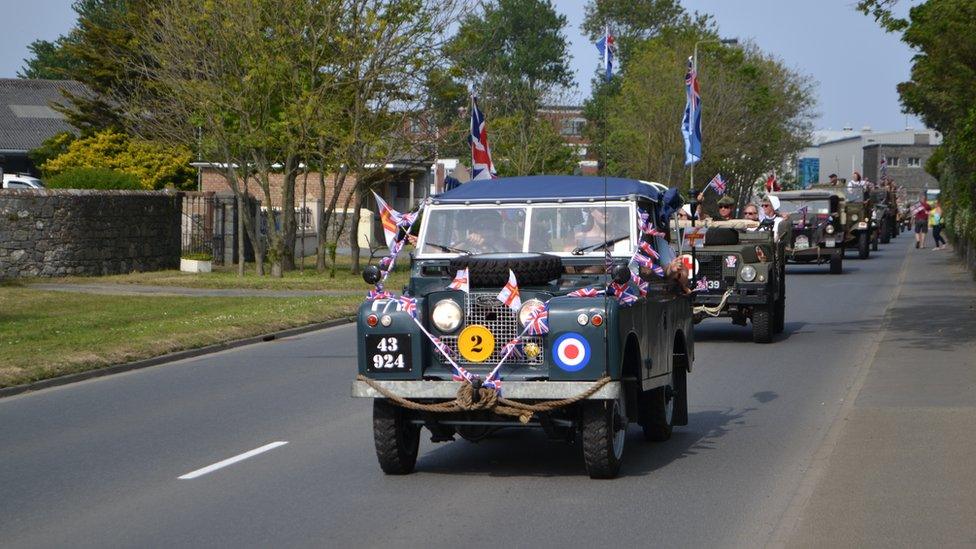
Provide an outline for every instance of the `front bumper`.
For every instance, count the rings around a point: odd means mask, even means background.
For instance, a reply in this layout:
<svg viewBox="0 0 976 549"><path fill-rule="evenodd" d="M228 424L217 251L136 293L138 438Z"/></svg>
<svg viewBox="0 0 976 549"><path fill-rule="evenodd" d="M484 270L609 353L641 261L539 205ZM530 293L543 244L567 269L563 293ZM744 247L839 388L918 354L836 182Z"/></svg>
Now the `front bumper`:
<svg viewBox="0 0 976 549"><path fill-rule="evenodd" d="M505 398L531 400L555 400L575 397L590 388L595 382L589 381L568 382L564 381L503 381L503 394ZM374 380L375 383L403 398L414 399L454 399L462 382L456 381L436 381L420 380L414 381ZM616 400L622 395L622 382L612 381L602 387L588 398L592 400ZM367 398L385 398L381 394L363 381L355 380L352 385L352 397Z"/></svg>
<svg viewBox="0 0 976 549"><path fill-rule="evenodd" d="M769 292L766 285L751 285L739 284L728 297L726 301L726 309L730 305L757 305L769 303L770 299ZM712 306L717 305L722 302L724 292L719 292L703 294L695 294L694 301L694 305L703 305Z"/></svg>
<svg viewBox="0 0 976 549"><path fill-rule="evenodd" d="M834 247L824 247L818 246L797 250L787 247L786 254L787 263L807 263L813 261L825 262L835 255L842 255L844 248L842 242L836 242Z"/></svg>

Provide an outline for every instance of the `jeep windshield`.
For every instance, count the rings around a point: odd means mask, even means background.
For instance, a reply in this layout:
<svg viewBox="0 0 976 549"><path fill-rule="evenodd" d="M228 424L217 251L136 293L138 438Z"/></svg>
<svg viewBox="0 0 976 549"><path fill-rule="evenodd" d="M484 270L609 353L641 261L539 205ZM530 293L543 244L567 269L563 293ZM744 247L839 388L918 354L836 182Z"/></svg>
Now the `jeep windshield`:
<svg viewBox="0 0 976 549"><path fill-rule="evenodd" d="M607 247L613 255L632 255L632 243L636 229L635 216L630 203L619 203L606 206L601 202L596 204L566 205L548 205L434 206L426 210L419 240L420 255L429 256L492 253L509 253L532 252L562 255L603 256Z"/></svg>
<svg viewBox="0 0 976 549"><path fill-rule="evenodd" d="M780 211L785 214L789 214L797 212L806 206L808 215L816 214L823 215L830 214L830 205L829 200L824 199L810 200L812 199L802 200L800 199L794 200L781 199Z"/></svg>

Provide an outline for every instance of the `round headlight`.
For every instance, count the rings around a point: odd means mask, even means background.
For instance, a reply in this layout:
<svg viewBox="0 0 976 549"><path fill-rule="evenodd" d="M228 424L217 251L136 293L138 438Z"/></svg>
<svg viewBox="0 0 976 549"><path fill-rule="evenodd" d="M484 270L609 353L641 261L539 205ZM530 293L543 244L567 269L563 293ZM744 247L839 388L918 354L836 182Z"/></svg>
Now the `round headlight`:
<svg viewBox="0 0 976 549"><path fill-rule="evenodd" d="M434 307L431 316L432 321L435 327L442 332L452 332L460 326L462 319L462 312L461 308L455 301L448 299L440 300Z"/></svg>
<svg viewBox="0 0 976 549"><path fill-rule="evenodd" d="M529 322L529 314L534 310L538 308L544 307L543 302L537 299L531 299L524 302L519 310L518 317L520 323L523 327Z"/></svg>
<svg viewBox="0 0 976 549"><path fill-rule="evenodd" d="M853 221L857 221L859 218L860 217L856 214L852 214L851 216L851 220Z"/></svg>
<svg viewBox="0 0 976 549"><path fill-rule="evenodd" d="M745 265L740 271L740 276L744 282L750 282L755 279L757 274L756 270L753 266L749 265Z"/></svg>
<svg viewBox="0 0 976 549"><path fill-rule="evenodd" d="M827 225L825 229L826 234L830 235L835 233L835 228L832 226L834 225Z"/></svg>

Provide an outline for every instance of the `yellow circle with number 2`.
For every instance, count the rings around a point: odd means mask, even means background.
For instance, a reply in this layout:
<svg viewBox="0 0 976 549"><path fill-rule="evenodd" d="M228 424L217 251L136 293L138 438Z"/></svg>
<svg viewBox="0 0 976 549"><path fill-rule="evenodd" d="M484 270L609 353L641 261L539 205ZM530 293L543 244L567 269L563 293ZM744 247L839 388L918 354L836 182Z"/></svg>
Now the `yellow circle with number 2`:
<svg viewBox="0 0 976 549"><path fill-rule="evenodd" d="M458 348L461 355L467 360L473 362L482 362L489 358L494 351L495 343L494 337L490 330L483 325L470 325L463 329L459 335L458 342Z"/></svg>

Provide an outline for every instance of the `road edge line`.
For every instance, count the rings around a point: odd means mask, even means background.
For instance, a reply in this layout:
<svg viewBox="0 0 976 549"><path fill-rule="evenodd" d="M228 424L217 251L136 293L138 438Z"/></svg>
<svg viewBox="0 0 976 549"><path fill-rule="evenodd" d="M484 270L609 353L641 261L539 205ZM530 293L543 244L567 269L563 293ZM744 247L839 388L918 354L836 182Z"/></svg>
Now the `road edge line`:
<svg viewBox="0 0 976 549"><path fill-rule="evenodd" d="M839 442L842 433L846 427L845 419L849 417L854 407L854 403L865 383L882 342L887 335L890 324L891 307L900 298L910 262L911 254L906 253L896 284L896 289L883 314L882 330L871 344L866 360L858 367L858 372L852 384L844 396L844 401L829 425L827 433L814 453L795 490L786 509L780 517L777 524L764 546L770 548L785 548L796 532L813 493L826 472L831 457Z"/></svg>
<svg viewBox="0 0 976 549"><path fill-rule="evenodd" d="M165 364L240 347L321 330L337 327L354 322L355 317L344 317L339 319L310 324L250 337L222 342L196 348L183 350L148 358L65 375L0 389L0 399L17 395L70 384L91 379Z"/></svg>

